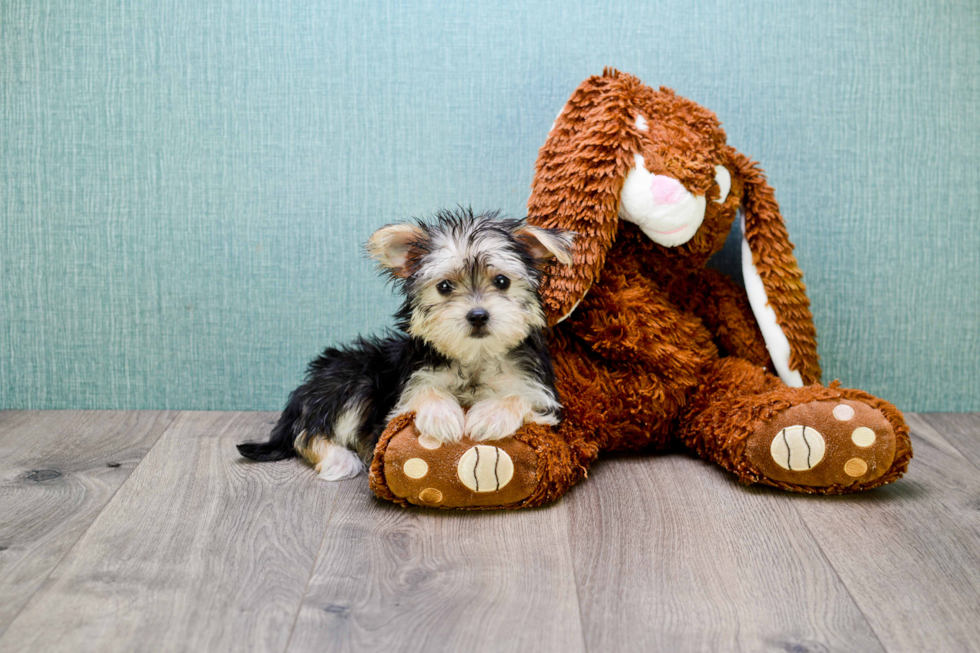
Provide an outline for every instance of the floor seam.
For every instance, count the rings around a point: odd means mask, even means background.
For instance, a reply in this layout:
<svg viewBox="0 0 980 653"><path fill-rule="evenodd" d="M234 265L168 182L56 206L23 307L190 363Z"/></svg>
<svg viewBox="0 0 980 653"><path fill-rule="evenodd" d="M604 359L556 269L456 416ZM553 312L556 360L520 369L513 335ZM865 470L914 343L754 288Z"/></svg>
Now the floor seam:
<svg viewBox="0 0 980 653"><path fill-rule="evenodd" d="M911 413L918 419L925 423L927 427L935 433L940 439L951 447L959 455L962 460L975 469L980 471L980 465L972 460L969 456L965 455L962 448L958 446L955 440L949 438L946 433L942 432L935 427L925 415L929 413ZM910 435L914 433L914 429L910 426Z"/></svg>
<svg viewBox="0 0 980 653"><path fill-rule="evenodd" d="M37 589L33 592L0 632L0 641L2 641L7 632L42 589L47 580L58 570L65 560L98 520L105 510L112 502L122 488L129 482L133 475L150 453L158 444L165 434L169 432L175 422L184 411L173 411L174 415L161 430L160 434L123 481L110 496L92 521L86 526L44 577ZM172 412L170 411L158 411L162 412Z"/></svg>
<svg viewBox="0 0 980 653"><path fill-rule="evenodd" d="M298 618L301 612L310 588L314 574L321 559L321 554L330 526L342 488L338 487L334 494L333 500L324 528L323 534L315 556L313 562L302 596L301 596L287 640L283 649L283 653L288 652L298 622Z"/></svg>
<svg viewBox="0 0 980 653"><path fill-rule="evenodd" d="M793 505L793 509L798 519L820 552L821 557L832 570L855 607L864 619L876 640L881 647L882 651L888 651L875 626L853 594L839 571L829 558L821 543L800 513L796 505Z"/></svg>
<svg viewBox="0 0 980 653"><path fill-rule="evenodd" d="M570 565L572 569L572 576L575 592L577 608L577 612L579 617L579 628L582 644L582 651L585 653L589 650L587 643L585 631L585 622L582 610L583 608L579 586L579 576L574 554L572 548L572 520L571 511L568 505L569 499L563 499L566 515L566 539Z"/></svg>

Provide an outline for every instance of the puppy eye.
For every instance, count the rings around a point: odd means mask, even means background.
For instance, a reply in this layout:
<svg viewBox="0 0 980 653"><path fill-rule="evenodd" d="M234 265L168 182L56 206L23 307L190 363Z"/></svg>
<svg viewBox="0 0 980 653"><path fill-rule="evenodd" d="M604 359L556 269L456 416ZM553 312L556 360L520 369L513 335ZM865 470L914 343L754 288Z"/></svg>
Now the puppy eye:
<svg viewBox="0 0 980 653"><path fill-rule="evenodd" d="M443 280L436 287L437 291L444 296L449 295L453 289L453 285L449 281Z"/></svg>
<svg viewBox="0 0 980 653"><path fill-rule="evenodd" d="M495 287L501 290L505 290L509 288L510 284L510 279L503 275L497 275L493 281Z"/></svg>

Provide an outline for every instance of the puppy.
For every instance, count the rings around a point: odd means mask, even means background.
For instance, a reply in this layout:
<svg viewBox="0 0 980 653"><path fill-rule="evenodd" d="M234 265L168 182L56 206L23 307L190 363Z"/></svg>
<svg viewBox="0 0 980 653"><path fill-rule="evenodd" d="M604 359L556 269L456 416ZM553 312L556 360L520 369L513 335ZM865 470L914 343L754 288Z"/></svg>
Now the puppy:
<svg viewBox="0 0 980 653"><path fill-rule="evenodd" d="M358 338L351 346L327 349L309 365L306 382L293 392L268 442L239 444L241 455L259 461L279 460L299 454L327 481L355 477L363 468L388 422L397 415L414 412L418 431L442 443L457 441L465 434L477 442L509 437L526 422L557 425L561 413L548 351L542 332L546 324L538 293L542 265L553 257L566 266L571 264L572 232L531 227L522 220L501 219L496 212L474 215L470 209L439 213L432 223L387 225L373 234L366 249L406 297L396 316L396 329L379 338Z"/></svg>

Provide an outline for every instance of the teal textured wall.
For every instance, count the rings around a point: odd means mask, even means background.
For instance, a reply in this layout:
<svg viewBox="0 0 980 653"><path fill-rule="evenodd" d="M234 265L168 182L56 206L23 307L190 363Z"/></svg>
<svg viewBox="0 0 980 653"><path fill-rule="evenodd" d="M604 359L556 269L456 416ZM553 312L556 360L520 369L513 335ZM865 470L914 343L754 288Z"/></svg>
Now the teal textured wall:
<svg viewBox="0 0 980 653"><path fill-rule="evenodd" d="M974 0L938 2L622 2L336 2L325 0L7 0L0 4L0 408L278 409L318 349L387 324L395 302L358 249L374 227L458 203L522 213L536 155L558 110L578 82L612 64L654 85L667 85L718 112L734 145L763 163L782 203L812 299L826 377L879 394L908 410L980 410L980 5Z"/></svg>

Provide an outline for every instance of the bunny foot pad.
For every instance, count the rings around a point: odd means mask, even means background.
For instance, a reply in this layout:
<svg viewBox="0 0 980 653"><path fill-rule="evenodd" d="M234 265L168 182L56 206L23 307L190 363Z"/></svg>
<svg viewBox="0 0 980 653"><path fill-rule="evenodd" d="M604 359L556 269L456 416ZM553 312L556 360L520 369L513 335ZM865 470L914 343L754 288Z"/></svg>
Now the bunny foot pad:
<svg viewBox="0 0 980 653"><path fill-rule="evenodd" d="M865 485L886 474L896 457L896 436L891 424L881 412L859 401L844 400L840 401L814 401L789 408L776 416L773 420L758 427L747 443L746 452L748 458L764 476L777 482L805 487L822 488L833 486L853 488Z"/></svg>
<svg viewBox="0 0 980 653"><path fill-rule="evenodd" d="M508 507L527 498L537 485L537 456L532 448L512 437L488 442L476 442L464 437L460 442L444 444L424 435L419 435L413 424L408 424L380 446L384 446L383 455L377 452L371 475L371 486L380 497L430 508L485 508Z"/></svg>

